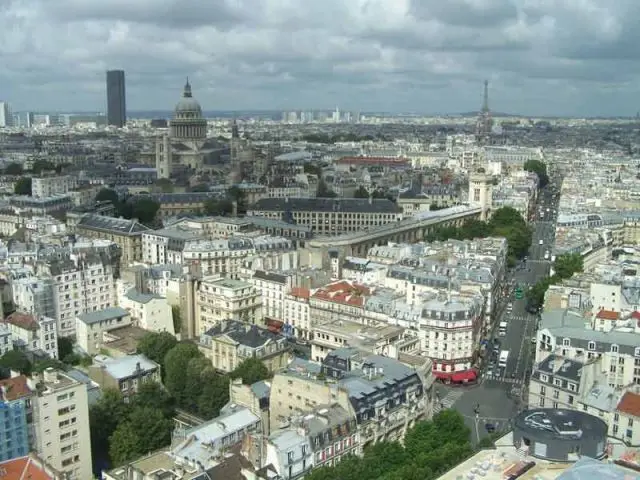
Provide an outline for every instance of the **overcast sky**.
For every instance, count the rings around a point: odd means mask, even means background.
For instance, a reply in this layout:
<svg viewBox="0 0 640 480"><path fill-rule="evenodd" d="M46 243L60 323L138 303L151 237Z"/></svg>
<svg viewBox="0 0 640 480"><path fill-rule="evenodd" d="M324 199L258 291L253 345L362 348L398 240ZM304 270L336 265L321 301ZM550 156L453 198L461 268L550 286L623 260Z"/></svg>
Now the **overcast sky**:
<svg viewBox="0 0 640 480"><path fill-rule="evenodd" d="M332 109L393 112L448 113L475 111L481 106L483 79L490 80L490 103L493 111L538 115L635 115L640 108L640 0L0 0L0 100L10 101L14 110L101 111L105 109L105 70L122 68L126 73L128 110L168 110L178 101L186 75L191 79L194 95L206 110L288 109Z"/></svg>

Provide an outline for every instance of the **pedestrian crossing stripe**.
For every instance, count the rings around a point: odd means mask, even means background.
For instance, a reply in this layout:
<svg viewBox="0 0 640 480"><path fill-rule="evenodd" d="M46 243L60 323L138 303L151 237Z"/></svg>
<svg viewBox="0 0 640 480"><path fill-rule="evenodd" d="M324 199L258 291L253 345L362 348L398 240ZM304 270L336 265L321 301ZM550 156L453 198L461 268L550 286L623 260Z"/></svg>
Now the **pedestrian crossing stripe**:
<svg viewBox="0 0 640 480"><path fill-rule="evenodd" d="M440 400L436 399L434 407L434 413L437 413L441 410L451 408L466 392L461 388L455 390L451 390Z"/></svg>

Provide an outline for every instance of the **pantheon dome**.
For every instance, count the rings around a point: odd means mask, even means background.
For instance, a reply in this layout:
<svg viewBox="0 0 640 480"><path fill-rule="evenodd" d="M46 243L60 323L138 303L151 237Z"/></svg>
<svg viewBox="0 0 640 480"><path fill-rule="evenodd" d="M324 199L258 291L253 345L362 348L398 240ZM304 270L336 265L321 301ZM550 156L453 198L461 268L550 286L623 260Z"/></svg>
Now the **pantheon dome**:
<svg viewBox="0 0 640 480"><path fill-rule="evenodd" d="M206 120L203 116L201 107L197 100L193 98L191 86L187 78L184 88L182 99L176 105L174 112L174 117L170 123L172 137L178 139L205 139L207 134L207 124Z"/></svg>

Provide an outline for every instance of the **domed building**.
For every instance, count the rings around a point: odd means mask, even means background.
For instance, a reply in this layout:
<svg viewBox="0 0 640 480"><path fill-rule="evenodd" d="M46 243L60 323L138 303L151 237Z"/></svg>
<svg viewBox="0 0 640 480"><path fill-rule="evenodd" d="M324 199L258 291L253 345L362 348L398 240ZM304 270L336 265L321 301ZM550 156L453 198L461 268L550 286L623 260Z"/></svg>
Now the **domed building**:
<svg viewBox="0 0 640 480"><path fill-rule="evenodd" d="M156 166L158 178L170 178L178 176L184 176L202 175L206 157L219 150L217 142L213 139L207 140L207 121L203 116L201 106L193 96L191 86L187 78L182 97L175 107L174 115L169 124L169 132L158 139L156 146Z"/></svg>

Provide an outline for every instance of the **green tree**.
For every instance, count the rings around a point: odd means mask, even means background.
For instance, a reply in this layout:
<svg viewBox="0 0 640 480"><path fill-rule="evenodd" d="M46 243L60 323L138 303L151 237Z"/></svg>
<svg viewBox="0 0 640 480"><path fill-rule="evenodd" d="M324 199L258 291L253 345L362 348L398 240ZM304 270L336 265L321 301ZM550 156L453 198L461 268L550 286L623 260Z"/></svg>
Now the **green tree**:
<svg viewBox="0 0 640 480"><path fill-rule="evenodd" d="M58 337L57 341L58 353L58 357L64 361L65 357L74 354L73 341L67 337Z"/></svg>
<svg viewBox="0 0 640 480"><path fill-rule="evenodd" d="M173 418L175 411L175 401L163 387L157 382L148 381L141 384L132 400L132 406L147 407L161 411L165 418Z"/></svg>
<svg viewBox="0 0 640 480"><path fill-rule="evenodd" d="M46 160L40 159L34 162L32 166L31 170L35 175L39 175L46 171L55 171L56 169L55 165L51 162Z"/></svg>
<svg viewBox="0 0 640 480"><path fill-rule="evenodd" d="M32 371L32 364L27 355L22 350L8 350L0 359L0 368L6 369L19 372L22 374L29 375Z"/></svg>
<svg viewBox="0 0 640 480"><path fill-rule="evenodd" d="M511 207L501 207L493 212L489 221L489 225L493 228L510 227L522 227L526 226L526 221L518 211Z"/></svg>
<svg viewBox="0 0 640 480"><path fill-rule="evenodd" d="M157 213L160 207L159 203L151 198L147 197L142 197L135 199L132 205L132 218L138 219L142 224L149 225L153 225L156 219Z"/></svg>
<svg viewBox="0 0 640 480"><path fill-rule="evenodd" d="M231 186L227 191L227 199L232 202L236 202L238 213L242 214L246 213L247 209L247 200L245 192L237 186Z"/></svg>
<svg viewBox="0 0 640 480"><path fill-rule="evenodd" d="M4 172L7 175L22 175L24 171L23 167L21 164L15 163L10 163L5 167Z"/></svg>
<svg viewBox="0 0 640 480"><path fill-rule="evenodd" d="M118 195L116 191L112 189L102 188L95 197L95 201L98 202L108 201L115 205L119 204L120 200Z"/></svg>
<svg viewBox="0 0 640 480"><path fill-rule="evenodd" d="M149 359L161 365L163 373L165 369L165 358L168 352L172 350L178 343L176 338L168 332L149 332L142 337L138 343L137 349L138 353L144 354Z"/></svg>
<svg viewBox="0 0 640 480"><path fill-rule="evenodd" d="M125 404L119 391L112 389L106 389L97 403L91 406L89 410L89 418L92 450L94 459L94 465L99 466L109 464L110 438L114 433L119 424L123 422L128 416L130 409L129 405Z"/></svg>
<svg viewBox="0 0 640 480"><path fill-rule="evenodd" d="M158 189L163 193L172 193L174 190L174 186L170 179L165 178L161 178L156 180L155 184Z"/></svg>
<svg viewBox="0 0 640 480"><path fill-rule="evenodd" d="M261 380L265 380L271 376L269 371L262 361L258 358L254 357L250 357L239 364L230 374L230 378L233 379L240 378L245 385L250 385Z"/></svg>
<svg viewBox="0 0 640 480"><path fill-rule="evenodd" d="M32 368L32 372L42 373L48 368L53 368L59 370L66 370L66 365L62 362L58 360L50 358L45 359L41 360L35 362Z"/></svg>
<svg viewBox="0 0 640 480"><path fill-rule="evenodd" d="M108 440L108 450L110 458L115 466L119 466L127 463L141 456L146 452L142 449L142 445L136 429L132 422L127 421L118 425L113 433Z"/></svg>
<svg viewBox="0 0 640 480"><path fill-rule="evenodd" d="M233 214L233 205L231 201L227 199L220 199L210 198L205 202L204 206L205 214L209 216L227 216Z"/></svg>
<svg viewBox="0 0 640 480"><path fill-rule="evenodd" d="M129 416L128 421L123 424L131 424L139 442L139 448L143 453L152 452L171 443L171 433L173 425L173 419L165 417L162 410L157 409L146 406L134 406Z"/></svg>
<svg viewBox="0 0 640 480"><path fill-rule="evenodd" d="M523 166L523 170L534 173L538 176L540 188L543 188L548 184L549 180L547 173L547 167L545 163L539 160L528 160Z"/></svg>
<svg viewBox="0 0 640 480"><path fill-rule="evenodd" d="M220 410L229 400L229 377L225 375L221 375L214 371L213 368L210 367L200 373L200 379L202 388L199 396L197 400L197 412L200 417L206 419L210 419L214 418L219 414Z"/></svg>
<svg viewBox="0 0 640 480"><path fill-rule="evenodd" d="M32 195L32 177L22 177L15 183L14 190L15 195L28 195L28 196Z"/></svg>
<svg viewBox="0 0 640 480"><path fill-rule="evenodd" d="M359 186L354 193L354 198L369 198L370 194L366 187L362 186Z"/></svg>
<svg viewBox="0 0 640 480"><path fill-rule="evenodd" d="M190 381L188 369L191 361L197 358L201 358L202 354L196 345L191 343L179 343L169 351L166 355L163 363L165 372L164 381L166 387L170 393L176 400L177 405L186 408L193 408L192 390L187 391Z"/></svg>
<svg viewBox="0 0 640 480"><path fill-rule="evenodd" d="M306 163L303 165L303 169L304 173L309 174L315 175L319 177L322 175L322 167L314 163Z"/></svg>
<svg viewBox="0 0 640 480"><path fill-rule="evenodd" d="M583 258L579 253L562 254L556 258L553 268L556 276L560 279L564 279L571 278L576 273L582 272L584 267Z"/></svg>
<svg viewBox="0 0 640 480"><path fill-rule="evenodd" d="M179 306L173 304L172 309L172 316L174 329L175 333L179 333L181 329L182 323L181 311Z"/></svg>
<svg viewBox="0 0 640 480"><path fill-rule="evenodd" d="M316 196L319 198L334 198L338 196L333 190L329 188L326 182L323 178L319 178L317 188Z"/></svg>

